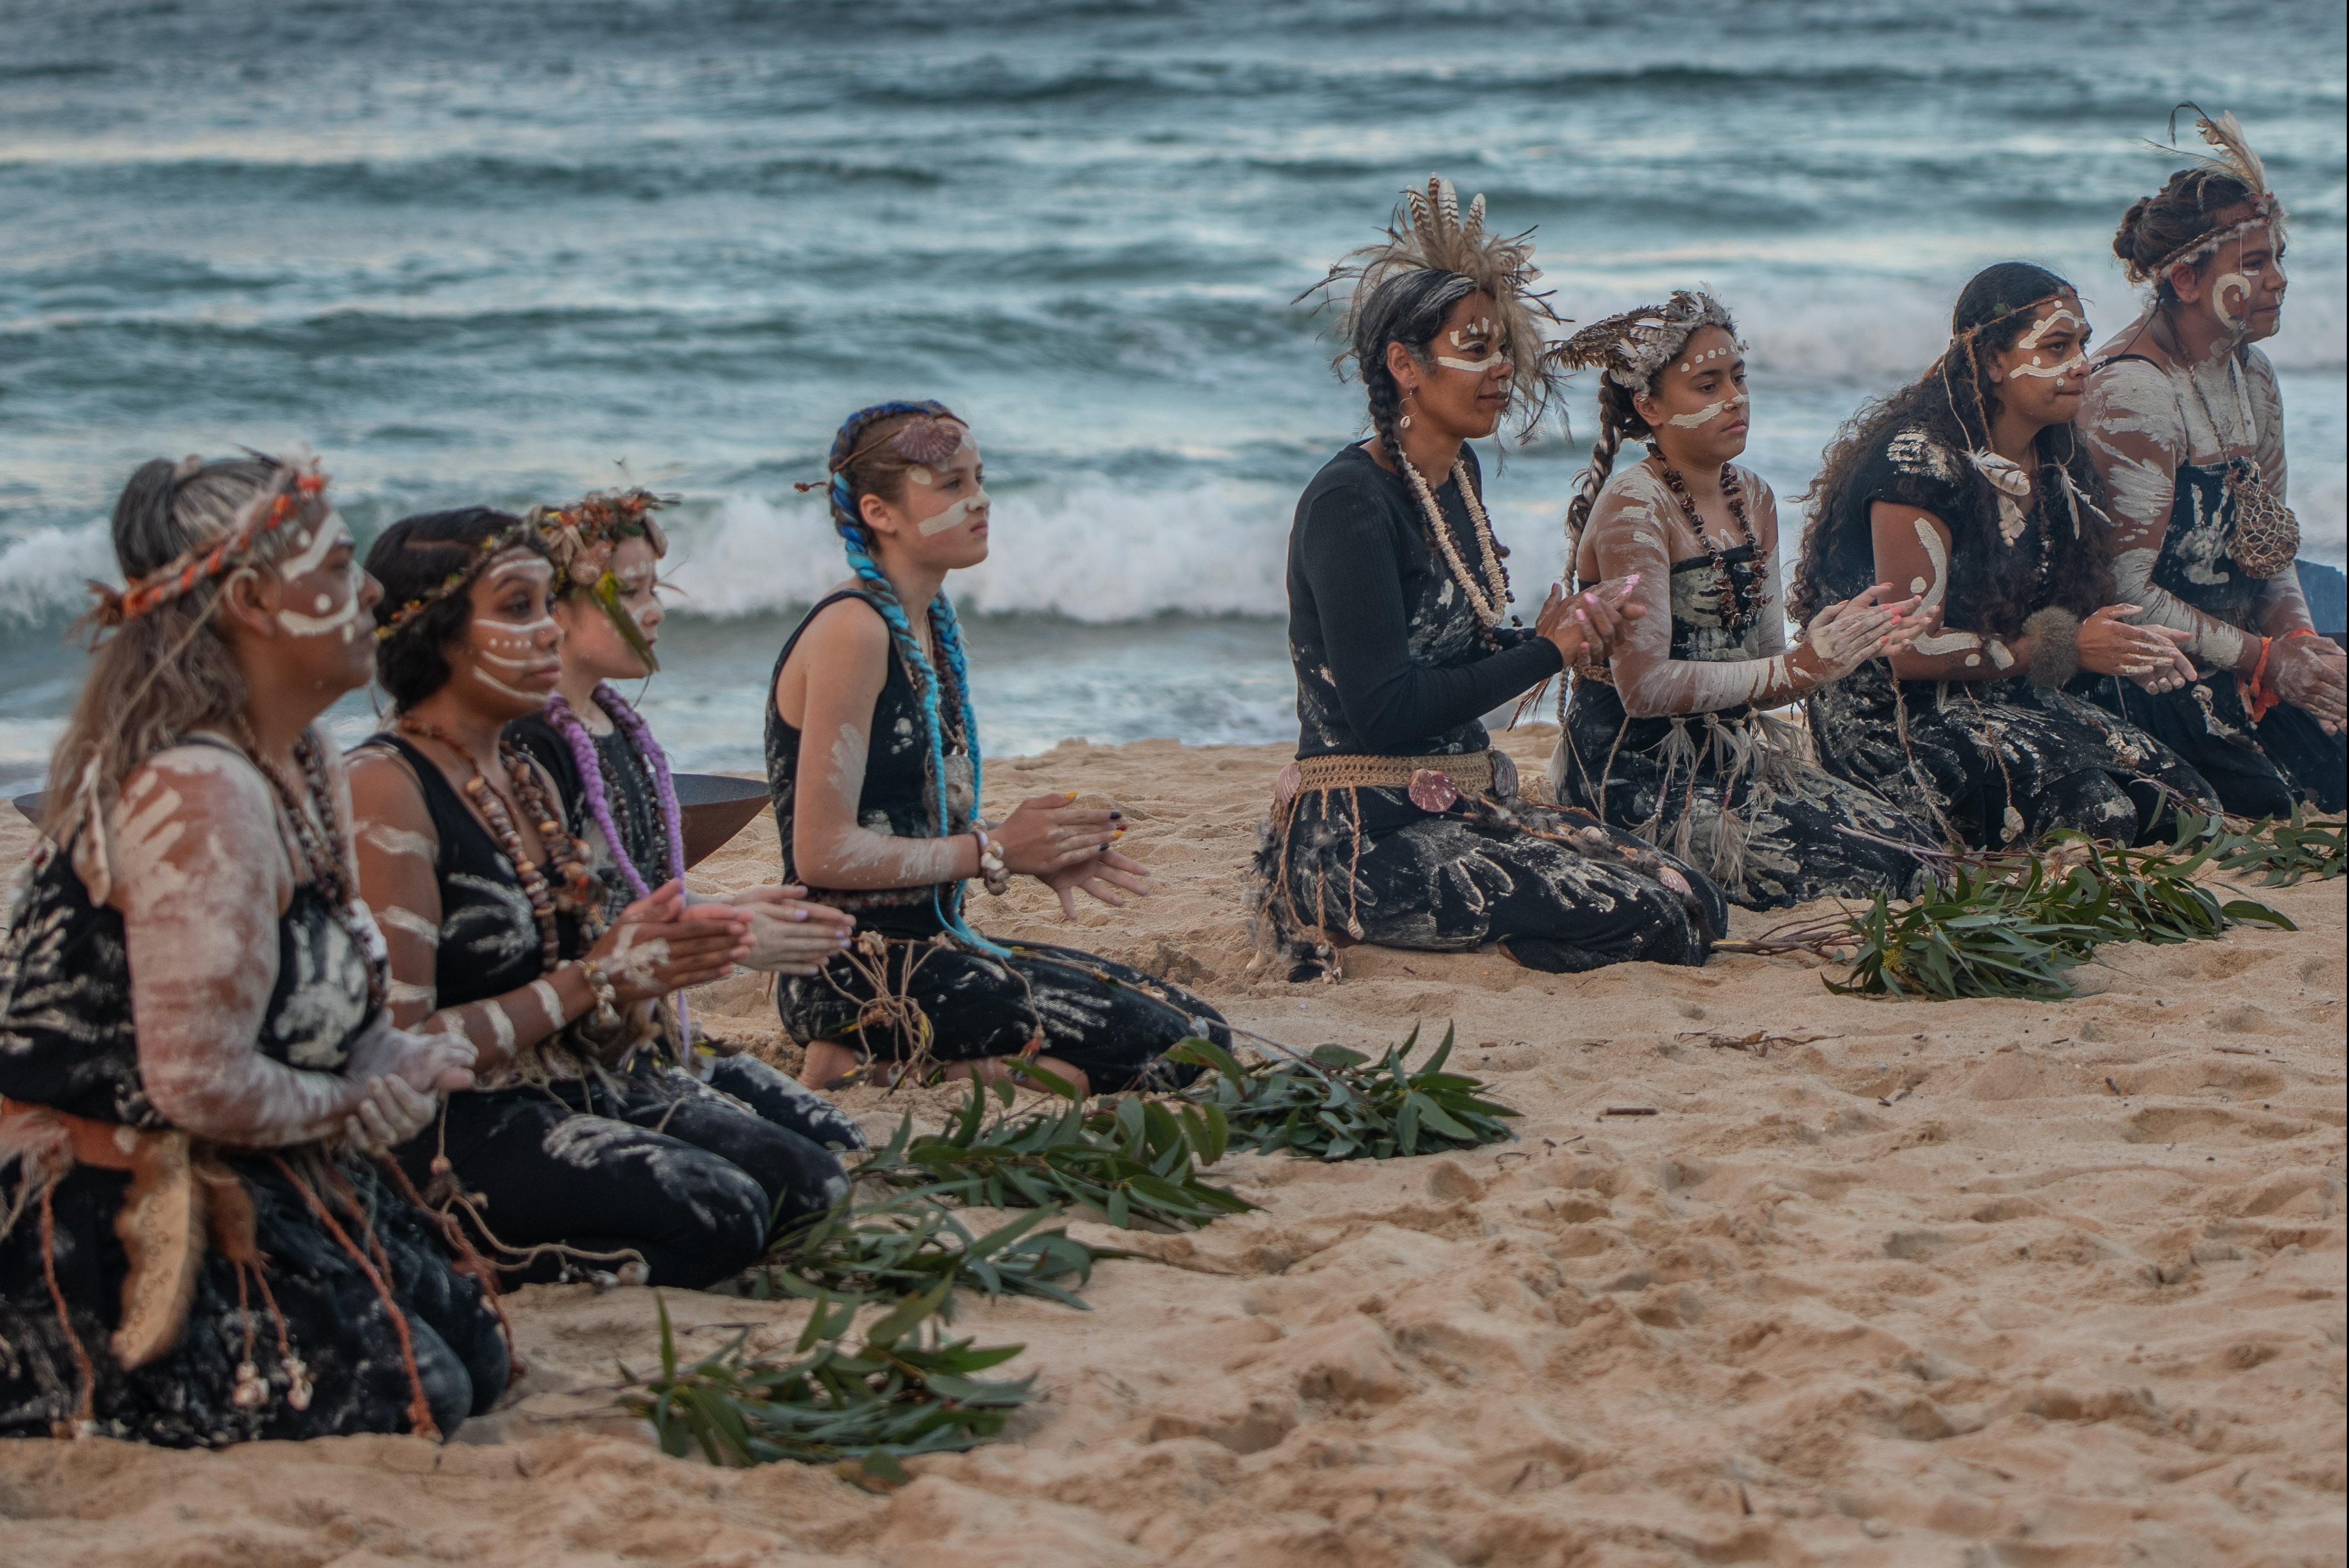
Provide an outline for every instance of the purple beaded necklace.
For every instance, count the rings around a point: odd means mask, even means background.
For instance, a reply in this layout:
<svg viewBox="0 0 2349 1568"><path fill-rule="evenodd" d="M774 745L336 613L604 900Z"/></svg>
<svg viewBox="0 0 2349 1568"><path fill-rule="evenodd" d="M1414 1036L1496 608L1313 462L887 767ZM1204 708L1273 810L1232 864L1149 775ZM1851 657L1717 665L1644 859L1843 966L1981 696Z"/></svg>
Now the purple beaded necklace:
<svg viewBox="0 0 2349 1568"><path fill-rule="evenodd" d="M642 899L651 891L636 867L614 819L601 760L587 727L559 693L552 696L545 713L572 752L589 813L609 845L634 898ZM593 699L624 733L654 778L668 851L667 875L661 880L682 879L686 870L680 811L666 755L642 718L608 681L597 683ZM691 1061L692 1028L688 1006L681 991L673 996L685 1060Z"/></svg>
<svg viewBox="0 0 2349 1568"><path fill-rule="evenodd" d="M551 698L546 715L568 745L579 774L589 815L602 831L635 898L645 898L651 889L636 866L613 817L595 739L580 717L559 694ZM668 850L668 868L663 881L682 877L686 869L679 810L667 758L642 718L608 682L598 682L593 700L613 719L653 776Z"/></svg>

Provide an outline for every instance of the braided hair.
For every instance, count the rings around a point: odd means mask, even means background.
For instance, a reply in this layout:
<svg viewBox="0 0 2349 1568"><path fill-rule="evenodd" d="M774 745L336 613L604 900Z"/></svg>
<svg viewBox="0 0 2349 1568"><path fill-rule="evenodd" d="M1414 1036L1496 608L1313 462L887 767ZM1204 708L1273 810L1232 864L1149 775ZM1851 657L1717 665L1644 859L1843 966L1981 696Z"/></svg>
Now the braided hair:
<svg viewBox="0 0 2349 1568"><path fill-rule="evenodd" d="M1388 344L1400 342L1423 366L1429 358L1427 352L1454 305L1478 289L1475 280L1461 273L1417 268L1393 272L1379 282L1369 299L1355 307L1347 356L1351 357L1364 384L1371 425L1398 468L1405 461L1400 433L1402 390L1385 357Z"/></svg>
<svg viewBox="0 0 2349 1568"><path fill-rule="evenodd" d="M1643 441L1654 433L1633 405L1633 393L1609 378L1601 377L1597 392L1600 428L1592 448L1589 463L1578 478L1578 490L1567 511L1567 573L1575 579L1580 542L1598 497L1611 474L1613 465L1626 438Z"/></svg>
<svg viewBox="0 0 2349 1568"><path fill-rule="evenodd" d="M970 689L966 652L956 611L942 587L929 605L930 623L946 670L945 682L916 634L894 585L874 560L858 502L867 493L895 502L916 459L898 449L894 438L915 422L963 421L941 402L927 400L882 402L854 412L841 426L830 450L827 496L832 521L843 541L847 562L889 628L894 645L909 676L922 714L927 757L926 769L939 837L956 833L946 788L946 728L941 714L941 686L947 685L971 771L971 811L977 817L981 782L981 754ZM1000 958L1007 953L975 932L962 917L962 887L956 883L950 906L937 908L946 928L963 942Z"/></svg>

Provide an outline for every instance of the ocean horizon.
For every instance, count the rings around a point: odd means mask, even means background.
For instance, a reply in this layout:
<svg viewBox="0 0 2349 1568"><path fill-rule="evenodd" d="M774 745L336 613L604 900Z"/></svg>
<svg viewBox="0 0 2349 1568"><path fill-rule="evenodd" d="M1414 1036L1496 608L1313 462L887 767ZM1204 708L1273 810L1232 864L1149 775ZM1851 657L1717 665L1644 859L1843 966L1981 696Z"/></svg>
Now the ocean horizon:
<svg viewBox="0 0 2349 1568"><path fill-rule="evenodd" d="M0 5L0 785L35 788L87 661L65 637L92 577L114 579L104 518L129 471L146 458L309 443L362 538L406 512L466 503L522 507L628 480L678 494L664 667L642 700L683 768L757 770L767 674L799 611L845 572L819 500L802 496L843 414L883 397L940 397L974 422L997 500L994 558L951 585L969 621L986 749L1030 753L1066 737L1256 743L1295 733L1282 628L1284 542L1296 494L1365 419L1302 293L1433 171L1486 196L1496 225L1532 230L1558 313L1583 321L1702 281L1736 310L1754 370L1754 466L1778 492L1791 545L1800 497L1837 424L1933 359L1958 286L1990 262L2028 258L2076 280L2101 335L2139 308L2108 251L2119 213L2179 161L2147 148L2181 99L2240 116L2291 210L2291 294L2275 340L2304 555L2339 566L2345 552L2349 27L2331 6L1992 4L1925 14L1890 0L1686 5L1307 4L732 4L428 0L407 5ZM1592 425L1588 378L1529 445L1485 446L1492 513L1527 605L1561 565L1563 513ZM373 723L358 696L332 716L345 740Z"/></svg>

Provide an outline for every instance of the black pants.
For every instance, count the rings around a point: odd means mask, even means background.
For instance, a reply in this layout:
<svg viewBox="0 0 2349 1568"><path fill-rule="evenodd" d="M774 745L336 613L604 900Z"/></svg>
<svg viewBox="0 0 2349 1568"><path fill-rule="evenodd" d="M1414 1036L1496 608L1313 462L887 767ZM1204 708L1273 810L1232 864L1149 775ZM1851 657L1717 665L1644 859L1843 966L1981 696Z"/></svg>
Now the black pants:
<svg viewBox="0 0 2349 1568"><path fill-rule="evenodd" d="M647 1284L701 1289L739 1273L762 1255L771 1233L828 1208L847 1193L847 1179L837 1157L811 1138L751 1112L675 1071L657 1071L602 1082L562 1081L550 1086L458 1093L448 1098L440 1120L398 1150L399 1161L421 1189L429 1182L431 1160L444 1149L462 1188L488 1197L482 1220L505 1248L557 1247L578 1253L635 1253L648 1267ZM616 1268L616 1261L585 1263L554 1251L525 1261L493 1253L510 1284L560 1279L567 1267Z"/></svg>
<svg viewBox="0 0 2349 1568"><path fill-rule="evenodd" d="M1525 800L1460 802L1445 814L1419 813L1390 831L1357 830L1347 790L1300 795L1287 830L1259 858L1259 872L1286 881L1272 887L1273 911L1284 933L1413 949L1460 952L1495 942L1521 965L1554 973L1574 973L1627 961L1702 965L1712 936L1727 929L1727 907L1720 891L1702 873L1588 814ZM1363 789L1361 800L1392 810L1403 792ZM1691 891L1682 895L1660 879L1670 867Z"/></svg>
<svg viewBox="0 0 2349 1568"><path fill-rule="evenodd" d="M2349 810L2349 733L2327 736L2313 715L2289 704L2279 704L2254 726L2243 703L2239 681L2232 672L2222 671L2177 691L2157 695L2113 677L2099 677L2087 691L2095 701L2158 738L2184 758L2215 789L2226 811L2238 816L2287 818L2297 801L2326 813Z"/></svg>
<svg viewBox="0 0 2349 1568"><path fill-rule="evenodd" d="M929 1023L928 1054L943 1063L1016 1056L1041 1034L1044 1052L1086 1073L1093 1092L1182 1086L1198 1075L1198 1067L1162 1059L1164 1051L1185 1037L1202 1035L1228 1048L1230 1031L1215 1007L1181 988L1129 966L1081 951L1031 943L1016 944L1009 960L919 942L891 940L886 963L889 985L905 994ZM904 1025L859 1019L874 991L870 979L843 955L819 975L788 978L778 989L779 1012L792 1037L802 1043L827 1040L861 1047L885 1059L902 1059L909 1051Z"/></svg>

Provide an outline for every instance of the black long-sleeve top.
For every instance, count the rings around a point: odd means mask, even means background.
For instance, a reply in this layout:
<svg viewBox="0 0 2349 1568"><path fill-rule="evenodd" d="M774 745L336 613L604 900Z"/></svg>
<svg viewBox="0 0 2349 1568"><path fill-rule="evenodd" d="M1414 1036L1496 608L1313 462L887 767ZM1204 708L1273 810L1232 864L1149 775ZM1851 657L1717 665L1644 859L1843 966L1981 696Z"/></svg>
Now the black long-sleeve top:
<svg viewBox="0 0 2349 1568"><path fill-rule="evenodd" d="M1290 653L1299 685L1299 758L1333 754L1413 755L1479 751L1490 744L1480 717L1559 672L1563 662L1554 644L1521 627L1484 628L1429 538L1423 515L1403 478L1382 468L1359 445L1347 446L1330 460L1309 485L1296 509L1288 560ZM1464 564L1483 581L1484 558L1455 482L1448 478L1434 493ZM1479 473L1473 449L1464 448L1472 479Z"/></svg>

